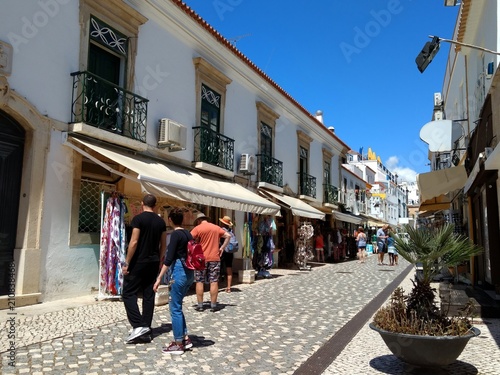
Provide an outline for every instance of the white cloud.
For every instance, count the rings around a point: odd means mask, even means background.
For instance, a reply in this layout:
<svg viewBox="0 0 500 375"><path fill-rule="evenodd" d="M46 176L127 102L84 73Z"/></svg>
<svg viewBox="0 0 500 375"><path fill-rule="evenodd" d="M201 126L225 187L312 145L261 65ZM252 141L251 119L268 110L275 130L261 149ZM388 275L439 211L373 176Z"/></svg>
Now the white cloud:
<svg viewBox="0 0 500 375"><path fill-rule="evenodd" d="M399 158L396 156L392 156L388 158L385 164L388 169L394 174L398 174L398 180L401 181L412 182L416 181L417 172L411 168L399 166Z"/></svg>

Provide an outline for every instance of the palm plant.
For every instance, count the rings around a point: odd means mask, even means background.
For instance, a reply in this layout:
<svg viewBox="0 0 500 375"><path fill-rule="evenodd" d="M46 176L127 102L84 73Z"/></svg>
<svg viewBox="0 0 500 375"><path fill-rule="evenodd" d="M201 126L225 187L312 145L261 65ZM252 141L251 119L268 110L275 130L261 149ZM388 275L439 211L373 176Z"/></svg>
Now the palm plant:
<svg viewBox="0 0 500 375"><path fill-rule="evenodd" d="M409 295L405 296L402 289L398 288L392 296L390 304L380 309L374 317L374 322L378 327L389 331L425 335L448 335L463 334L472 326L465 318L449 319L435 304L435 289L430 285L433 279L445 266L455 266L481 253L483 249L469 241L467 237L454 233L454 225L448 224L440 228L420 228L416 229L409 225L405 225L404 229L408 235L407 239L395 235L395 244L400 256L416 266L421 266L421 274L413 280L413 287Z"/></svg>
<svg viewBox="0 0 500 375"><path fill-rule="evenodd" d="M428 285L432 280L441 270L444 266L456 266L461 263L468 260L482 252L481 248L474 244L465 236L454 233L454 226L451 224L447 224L440 228L420 228L416 229L409 225L405 225L404 229L408 235L408 239L406 240L395 235L395 241L398 252L401 256L409 262L415 265L420 264L422 269L422 276L420 281Z"/></svg>

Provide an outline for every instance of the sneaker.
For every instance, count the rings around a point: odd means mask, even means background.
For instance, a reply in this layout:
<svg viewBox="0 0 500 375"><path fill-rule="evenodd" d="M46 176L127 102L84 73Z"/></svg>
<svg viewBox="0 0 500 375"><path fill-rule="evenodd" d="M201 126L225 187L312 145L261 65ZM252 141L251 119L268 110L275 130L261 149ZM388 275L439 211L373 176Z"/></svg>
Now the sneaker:
<svg viewBox="0 0 500 375"><path fill-rule="evenodd" d="M210 312L216 312L220 310L221 309L217 306L213 307L211 307L210 310Z"/></svg>
<svg viewBox="0 0 500 375"><path fill-rule="evenodd" d="M130 342L131 343L137 344L150 343L152 340L152 335L150 334L145 334L143 335L138 337Z"/></svg>
<svg viewBox="0 0 500 375"><path fill-rule="evenodd" d="M167 354L180 355L184 353L184 346L173 341L173 342L170 343L169 346L165 347L162 348L162 352L163 354Z"/></svg>
<svg viewBox="0 0 500 375"><path fill-rule="evenodd" d="M183 343L184 349L189 349L193 347L193 344L190 338L188 336L188 338L183 340Z"/></svg>
<svg viewBox="0 0 500 375"><path fill-rule="evenodd" d="M203 312L204 310L203 306L199 306L198 304L195 308L195 310L199 312Z"/></svg>
<svg viewBox="0 0 500 375"><path fill-rule="evenodd" d="M145 334L149 334L151 333L151 329L148 327L139 327L132 329L132 330L129 336L126 340L126 343L130 343L132 342L139 337L145 335Z"/></svg>

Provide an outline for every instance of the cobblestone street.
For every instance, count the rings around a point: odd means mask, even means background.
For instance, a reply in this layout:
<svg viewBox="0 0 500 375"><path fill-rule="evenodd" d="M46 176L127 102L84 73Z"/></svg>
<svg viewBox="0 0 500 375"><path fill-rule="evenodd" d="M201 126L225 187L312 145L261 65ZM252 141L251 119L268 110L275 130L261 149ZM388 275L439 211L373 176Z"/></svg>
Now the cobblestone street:
<svg viewBox="0 0 500 375"><path fill-rule="evenodd" d="M220 311L214 313L207 310L199 312L194 311L195 297L192 293L185 300L184 310L194 347L180 356L163 355L160 348L172 339L168 306L157 307L155 311L152 342L147 344L124 345L130 327L126 318L123 303L118 301L97 301L91 296L15 309L15 316L1 310L2 336L0 347L2 354L2 374L37 374L51 373L60 374L270 374L319 373L317 369L306 372L299 368L348 323L396 278L409 269L405 261L396 267L377 266L375 256L370 256L366 265L352 261L313 267L311 271L272 269L272 279L260 279L252 284L236 284L232 293L220 292L219 297ZM341 352L322 372L326 374L393 374L422 373L405 365L392 355L378 334L370 329L366 320L350 333L353 337ZM500 365L500 323L498 319L486 319L475 324L481 331L481 335L471 340L457 362L443 369L443 374L496 374ZM8 317L16 317L15 367L9 366ZM401 285L408 291L414 272L410 272Z"/></svg>

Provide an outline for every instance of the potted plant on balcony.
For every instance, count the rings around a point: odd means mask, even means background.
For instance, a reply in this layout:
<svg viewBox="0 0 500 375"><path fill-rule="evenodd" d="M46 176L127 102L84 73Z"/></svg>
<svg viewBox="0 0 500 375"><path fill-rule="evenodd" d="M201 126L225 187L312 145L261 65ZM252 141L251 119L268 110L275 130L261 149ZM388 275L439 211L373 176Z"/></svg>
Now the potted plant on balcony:
<svg viewBox="0 0 500 375"><path fill-rule="evenodd" d="M457 265L480 253L482 249L469 241L466 237L454 233L454 226L449 224L438 229L422 228L416 229L409 225L403 227L408 236L404 239L395 235L395 241L398 252L403 258L418 267L412 290L407 296L399 286L393 293L388 304L379 309L375 315L370 327L379 333L393 354L404 362L420 367L440 367L453 363L464 349L469 339L480 334L479 330L472 326L472 303L465 306L463 316L448 317L435 303L436 291L430 284L443 267Z"/></svg>

